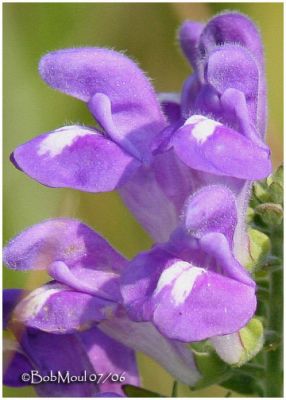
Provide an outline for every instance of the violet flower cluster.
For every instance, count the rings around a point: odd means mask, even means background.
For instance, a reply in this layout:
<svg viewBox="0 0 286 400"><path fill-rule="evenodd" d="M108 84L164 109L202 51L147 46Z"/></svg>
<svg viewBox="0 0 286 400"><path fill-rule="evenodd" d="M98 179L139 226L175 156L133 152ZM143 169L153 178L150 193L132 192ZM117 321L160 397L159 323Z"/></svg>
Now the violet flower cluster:
<svg viewBox="0 0 286 400"><path fill-rule="evenodd" d="M180 381L193 387L203 376L189 343L208 339L218 354L226 363L240 365L259 351L262 339L246 354L241 332L253 318L256 308L256 285L246 267L250 259L246 212L252 182L267 177L271 171L270 151L265 143L266 107L263 50L258 30L248 18L238 13L225 13L214 17L206 24L187 21L179 29L179 42L194 72L186 80L180 95L170 93L156 94L148 79L136 63L121 53L103 48L72 48L49 53L40 60L39 71L44 81L53 88L84 101L100 128L71 125L43 134L16 148L11 157L15 166L36 181L49 187L66 187L89 192L118 191L126 205L155 241L154 247L129 261L94 230L77 220L60 218L44 221L27 229L9 243L4 250L4 261L8 268L21 271L45 269L52 281L29 293L17 289L4 291L6 327L13 331L16 340L9 340L4 350L11 358L4 379L7 385L21 386L20 374L35 368L44 374L51 370L69 370L78 375L84 370L103 374L124 372L124 383L140 385L135 356L136 351L143 352L156 360ZM41 396L92 396L107 392L123 395L122 382L107 382L100 384L41 384L35 387Z"/></svg>

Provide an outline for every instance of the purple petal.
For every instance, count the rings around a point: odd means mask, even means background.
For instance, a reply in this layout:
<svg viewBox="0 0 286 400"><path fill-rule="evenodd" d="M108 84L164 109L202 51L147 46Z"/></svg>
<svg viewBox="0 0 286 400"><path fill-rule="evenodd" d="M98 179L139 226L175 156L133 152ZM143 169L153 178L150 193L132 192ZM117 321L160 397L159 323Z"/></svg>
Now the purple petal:
<svg viewBox="0 0 286 400"><path fill-rule="evenodd" d="M142 253L132 261L122 276L121 287L124 304L131 319L138 321L152 321L162 334L170 338L188 342L203 340L209 337L233 332L245 325L252 316L256 307L255 288L251 279L243 273L229 256L224 256L218 251L214 251L204 259L211 259L214 264L209 270L200 268L172 256L159 247L155 247L150 252ZM236 270L231 272L232 279L217 273L210 271L215 270L216 261L218 266L229 272L229 263L235 266Z"/></svg>
<svg viewBox="0 0 286 400"><path fill-rule="evenodd" d="M138 169L134 175L123 187L118 190L123 200L126 205L136 217L139 222L151 235L154 239L160 242L168 240L170 234L177 225L178 217L175 205L169 200L166 194L159 185L153 168L143 166Z"/></svg>
<svg viewBox="0 0 286 400"><path fill-rule="evenodd" d="M237 221L236 199L232 191L225 186L221 185L211 185L202 188L189 198L186 204L184 221L186 228L190 233L192 235L199 238L210 232L219 232L226 236L231 244Z"/></svg>
<svg viewBox="0 0 286 400"><path fill-rule="evenodd" d="M77 48L56 51L46 55L41 59L39 70L43 79L52 87L89 103L90 108L96 119L98 115L98 103L94 106L92 97L99 93L108 97L112 108L112 119L123 141L127 139L143 155L149 152L150 144L158 132L165 125L164 118L152 87L142 71L135 63L123 54L108 49L92 48Z"/></svg>
<svg viewBox="0 0 286 400"><path fill-rule="evenodd" d="M197 68L198 56L199 56L198 51L198 47L200 36L204 28L205 24L197 22L190 21L186 21L181 25L179 33L179 38L181 47L186 57L189 61L193 68Z"/></svg>
<svg viewBox="0 0 286 400"><path fill-rule="evenodd" d="M32 178L45 185L53 187L69 187L83 191L96 192L112 191L129 179L139 165L139 162L122 150L119 146L96 131L89 128L85 128L80 126L68 126L49 133L44 134L20 146L13 152L12 159L16 166Z"/></svg>
<svg viewBox="0 0 286 400"><path fill-rule="evenodd" d="M251 20L245 15L234 12L226 12L228 13L223 13L212 18L205 26L200 39L200 47L204 52L212 50L214 46L219 46L225 43L235 43L245 47L252 53L262 66L264 62L263 57L263 48L259 32Z"/></svg>
<svg viewBox="0 0 286 400"><path fill-rule="evenodd" d="M26 373L31 377L31 371L36 371L41 376L50 375L52 370L55 375L59 370L64 376L67 371L72 375L81 375L85 369L88 374L94 372L89 361L87 354L83 351L82 346L78 339L73 335L62 335L48 334L36 329L26 328L21 325L14 319L11 326L13 334L17 338L19 343L11 340L7 340L4 345L5 370L4 377L4 384L11 386L24 386L31 383L21 379L22 374ZM59 383L40 383L34 386L39 395L44 397L57 396L86 396L90 397L96 390L93 384L88 383L73 384L71 385ZM38 377L33 378L38 381ZM10 299L12 292L10 290Z"/></svg>
<svg viewBox="0 0 286 400"><path fill-rule="evenodd" d="M233 88L229 88L225 90L220 99L221 104L225 112L225 115L227 115L230 122L230 126L235 125L238 131L248 138L254 143L261 147L265 146L264 142L263 142L258 134L256 129L253 127L256 122L256 111L253 117L253 121L251 121L251 110L248 110L249 102L247 102L245 94L238 90Z"/></svg>
<svg viewBox="0 0 286 400"><path fill-rule="evenodd" d="M264 58L262 42L259 32L251 20L247 18L247 16L237 13L223 13L210 20L203 31L200 40L200 49L202 54L209 53L217 46L221 46L225 44L230 44L234 50L233 43L238 49L239 45L246 49L254 57L259 73L258 89L256 103L257 108L253 114L256 113L254 119L257 124L257 128L263 138L265 135L267 112L266 107L267 109L266 87L264 73ZM242 59L238 66L243 66Z"/></svg>
<svg viewBox="0 0 286 400"><path fill-rule="evenodd" d="M135 257L127 266L121 277L121 293L123 298L124 304L129 316L134 320L139 321L147 321L151 318L153 311L151 304L151 296L156 287L159 278L165 266L173 262L168 254L158 246L156 246L150 251L142 253Z"/></svg>
<svg viewBox="0 0 286 400"><path fill-rule="evenodd" d="M137 351L142 352L158 362L161 365L176 379L187 385L194 385L201 377L194 361L194 357L191 350L183 343L169 340L162 336L154 326L147 322L133 322L129 319L122 316L100 323L99 328L105 333L127 346Z"/></svg>
<svg viewBox="0 0 286 400"><path fill-rule="evenodd" d="M79 334L81 339L88 354L90 360L95 370L106 377L111 373L111 377L104 382L104 379L101 381L105 383L100 384L100 392L112 392L121 395L125 395L121 388L123 384L140 385L136 363L136 359L134 351L118 342L106 335L96 327ZM122 375L122 381L118 380Z"/></svg>
<svg viewBox="0 0 286 400"><path fill-rule="evenodd" d="M266 88L264 72L264 58L262 41L258 30L251 20L244 15L237 13L226 13L214 17L206 26L202 33L200 41L200 48L203 54L211 52L216 46L229 45L230 51L235 56L236 49L233 44L238 48L242 46L245 50L245 56L242 55L238 64L241 68L241 72L244 71L248 74L242 77L242 82L248 80L249 73L252 68L253 74L256 67L259 72L259 76L255 80L259 79L256 95L255 110L252 110L252 120L255 121L255 125L263 138L265 134L267 111L267 107ZM248 72L245 67L245 61L247 57L247 51L255 60L255 65L249 67ZM217 70L215 75L219 74ZM233 88L237 86L228 86Z"/></svg>
<svg viewBox="0 0 286 400"><path fill-rule="evenodd" d="M172 149L167 151L160 149L158 153L153 159L151 165L148 167L143 166L137 170L132 179L127 182L119 191L125 203L135 216L139 222L151 235L157 242L162 242L167 241L172 231L177 227L184 202L192 190L192 184L190 170L174 153ZM157 143L158 146L162 145L164 148L164 140L170 142L169 131L167 137L163 139L162 143Z"/></svg>
<svg viewBox="0 0 286 400"><path fill-rule="evenodd" d="M35 269L47 269L50 264L56 261L61 261L71 268L78 268L82 267L90 270L94 269L110 272L118 272L122 270L126 261L118 252L113 249L109 243L98 234L86 225L76 220L64 218L58 218L45 221L35 225L27 229L13 239L4 249L4 261L7 266L12 269L26 270Z"/></svg>
<svg viewBox="0 0 286 400"><path fill-rule="evenodd" d="M211 118L217 119L236 130L243 131L243 126L244 121L241 121L241 110L236 110L236 106L241 109L241 104L237 103L238 94L243 97L245 104L245 109L243 113L252 124L258 128L257 123L258 114L260 113L261 103L264 97L261 92L261 84L262 74L253 56L246 48L232 44L225 44L214 48L201 62L200 75L201 73L200 82L198 81L198 72L192 76L194 82L186 83L183 90L182 103L183 114L187 116L187 112L194 114L204 114ZM227 90L233 91L229 97L229 101L232 105L228 107L226 101L222 98ZM260 136L256 131L255 136Z"/></svg>
<svg viewBox="0 0 286 400"><path fill-rule="evenodd" d="M205 73L205 77L207 81L218 93L223 94L224 91L229 88L236 89L243 93L246 97L250 114L254 122L256 122L257 105L258 99L259 75L259 71L255 60L249 52L245 49L240 47L236 47L232 45L225 45L212 51L209 56Z"/></svg>
<svg viewBox="0 0 286 400"><path fill-rule="evenodd" d="M215 121L198 115L194 115L188 119L183 127L174 135L173 142L174 149L179 158L190 167L202 171L217 175L230 176L242 179L252 180L265 178L270 174L271 170L270 152L268 148L258 146L244 136L233 130Z"/></svg>
<svg viewBox="0 0 286 400"><path fill-rule="evenodd" d="M25 291L21 289L4 289L3 292L3 329L6 329L14 309L15 308L17 304L25 294Z"/></svg>
<svg viewBox="0 0 286 400"><path fill-rule="evenodd" d="M188 118L190 114L191 115L195 113L196 107L197 97L199 94L202 87L202 86L198 78L198 74L197 73L193 73L192 75L187 78L184 84L182 89L181 100L181 112L183 117Z"/></svg>
<svg viewBox="0 0 286 400"><path fill-rule="evenodd" d="M232 333L238 330L249 322L254 313L256 308L255 288L241 283L237 281L220 275L191 265L185 262L181 261L175 263L164 270L159 280L155 291L153 295L153 305L154 309L153 320L160 332L170 338L190 342L203 340L214 336Z"/></svg>
<svg viewBox="0 0 286 400"><path fill-rule="evenodd" d="M172 148L168 151L157 155L154 160L151 166L154 172L158 185L175 207L177 214L177 220L179 220L185 200L193 190L190 170L176 155Z"/></svg>
<svg viewBox="0 0 286 400"><path fill-rule="evenodd" d="M57 281L75 290L117 302L121 300L119 288L119 275L113 272L93 270L91 269L78 267L70 268L64 263L60 261L58 261L49 265L48 270L49 275Z"/></svg>
<svg viewBox="0 0 286 400"><path fill-rule="evenodd" d="M22 333L19 339L23 350L29 357L36 368L42 376L49 375L52 370L55 374L59 370L64 377L66 372L69 371L70 375L81 376L85 370L88 374L95 373L93 368L79 338L75 335L68 334L62 335L52 334L29 328L26 332ZM88 382L84 383L80 382L76 383L56 383L52 382L39 384L34 386L41 397L92 397L98 391L98 387L93 383Z"/></svg>
<svg viewBox="0 0 286 400"><path fill-rule="evenodd" d="M212 18L200 33L200 26L193 22L187 22L181 27L183 38L182 45L188 58L192 60L196 75L199 75L201 83L212 84L222 93L222 86L226 89L241 88L243 93L248 92L247 103L252 120L261 136L265 136L267 112L266 107L267 103L264 70L264 59L262 41L258 30L250 19L244 15L234 12L226 12ZM224 110L216 110L220 102L214 104L212 96L200 94L200 99L196 99L189 90L187 85L183 91L182 102L183 114L187 116L186 112L195 113L206 113L206 115L218 118L234 128L238 128L226 116ZM203 74L203 63L206 67ZM185 46L189 46L189 51Z"/></svg>
<svg viewBox="0 0 286 400"><path fill-rule="evenodd" d="M195 265L203 265L207 268L212 268L213 257L211 257L201 248L200 244L199 239L189 234L184 226L180 226L171 234L169 241L162 246L163 249L175 258L178 259L183 260Z"/></svg>
<svg viewBox="0 0 286 400"><path fill-rule="evenodd" d="M181 115L180 94L176 93L159 93L158 97L164 113L167 117L169 123L174 123L178 121L181 117Z"/></svg>
<svg viewBox="0 0 286 400"><path fill-rule="evenodd" d="M127 135L123 136L113 119L112 112L112 105L109 97L102 93L96 93L91 99L88 104L89 108L91 112L95 117L97 121L102 127L105 133L107 133L110 138L128 153L137 159L143 161L144 157L140 153L136 146L128 139ZM149 161L149 154L147 158L146 161Z"/></svg>
<svg viewBox="0 0 286 400"><path fill-rule="evenodd" d="M14 319L30 327L36 328L46 332L57 333L66 333L78 330L85 329L95 322L99 321L108 317L113 313L116 307L115 303L84 293L74 291L63 285L56 283L49 283L33 291L18 304L14 311Z"/></svg>
<svg viewBox="0 0 286 400"><path fill-rule="evenodd" d="M30 361L24 353L21 348L15 340L3 339L3 372L4 370L3 379L3 383L8 386L15 387L20 387L29 385L29 383L25 382L20 378L23 373L30 373L33 367Z"/></svg>
<svg viewBox="0 0 286 400"><path fill-rule="evenodd" d="M237 223L235 227L233 243L233 252L237 260L243 265L248 262L249 254L248 247L249 247L246 223L246 211L249 200L251 186L251 182L239 179L235 179L231 177L215 175L197 170L189 169L191 182L192 182L192 193L198 193L203 187L220 186L228 187L233 193L236 199L237 219ZM190 235L186 234L186 230L184 226L179 226L172 234L168 244L168 251L177 256L196 265L201 265L206 255L199 254L200 250L197 242L194 238L190 239ZM217 230L220 231L229 239L232 231L231 227L226 225ZM188 201L184 210L187 210ZM195 232L193 229L193 235Z"/></svg>
<svg viewBox="0 0 286 400"><path fill-rule="evenodd" d="M123 268L126 262L124 258L110 246L108 242L87 226L75 220L63 219L49 220L31 227L23 232L8 244L4 251L4 261L8 267L21 270L34 269L46 269L50 276L59 282L64 284L73 289L114 301L119 301L121 298L119 290L119 273Z"/></svg>
<svg viewBox="0 0 286 400"><path fill-rule="evenodd" d="M210 232L203 235L196 239L191 232L189 233L180 226L171 236L169 242L164 245L164 250L168 252L172 257L181 259L193 265L199 265L209 270L229 277L243 283L251 286L255 286L255 284L243 266L243 261L247 260L248 250L240 247L242 243L239 243L239 256L234 257L235 252L238 249L227 238L224 234L217 232Z"/></svg>
<svg viewBox="0 0 286 400"><path fill-rule="evenodd" d="M200 245L201 249L205 251L209 256L213 256L219 268L218 272L219 272L226 276L244 284L255 287L255 282L251 278L248 272L234 257L232 253L230 245L226 238L223 234L215 232L211 232L204 236L200 239Z"/></svg>
<svg viewBox="0 0 286 400"><path fill-rule="evenodd" d="M175 257L178 257L195 265L202 265L215 271L214 266L215 261L213 258L213 254L209 252L207 246L203 247L202 243L206 243L205 235L222 236L226 244L222 247L228 246L230 252L233 246L233 238L237 222L236 198L232 190L228 189L227 186L210 184L203 187L194 193L186 202L184 211L182 215L182 223L172 234L167 244L163 247ZM220 240L216 243L219 244Z"/></svg>

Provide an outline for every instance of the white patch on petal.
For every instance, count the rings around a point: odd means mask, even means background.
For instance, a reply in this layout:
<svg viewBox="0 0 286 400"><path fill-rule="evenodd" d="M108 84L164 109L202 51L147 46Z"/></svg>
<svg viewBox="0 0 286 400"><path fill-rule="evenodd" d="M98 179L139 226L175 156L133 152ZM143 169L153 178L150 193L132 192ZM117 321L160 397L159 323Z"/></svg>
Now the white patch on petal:
<svg viewBox="0 0 286 400"><path fill-rule="evenodd" d="M184 125L194 125L194 126L191 133L194 138L200 143L204 143L209 137L213 135L215 131L218 126L222 126L222 124L218 122L200 115L193 115L186 121Z"/></svg>
<svg viewBox="0 0 286 400"><path fill-rule="evenodd" d="M66 290L71 290L67 286L59 284L48 284L44 286L37 289L32 292L19 303L15 309L14 314L16 320L24 322L37 315L38 313L50 297L51 296L59 292Z"/></svg>
<svg viewBox="0 0 286 400"><path fill-rule="evenodd" d="M157 284L156 290L154 292L155 297L164 287L173 284L172 288L171 293L172 298L176 306L182 304L192 291L193 287L198 276L207 271L204 270L204 269L193 266L189 263L184 261L180 261L173 264L165 270L163 272Z"/></svg>
<svg viewBox="0 0 286 400"><path fill-rule="evenodd" d="M243 348L240 339L239 333L237 332L232 334L212 337L210 340L219 356L223 359L222 360L229 364L236 364L239 362L243 352Z"/></svg>
<svg viewBox="0 0 286 400"><path fill-rule="evenodd" d="M183 303L190 294L196 281L197 277L206 272L204 269L196 267L192 266L194 267L189 267L189 269L182 272L178 278L176 280L171 292L171 295L173 299L176 306L177 306Z"/></svg>
<svg viewBox="0 0 286 400"><path fill-rule="evenodd" d="M187 268L189 268L190 264L186 262L182 261L178 261L180 262L176 262L169 267L163 271L157 284L156 291L155 289L154 295L156 295L166 286L170 284Z"/></svg>
<svg viewBox="0 0 286 400"><path fill-rule="evenodd" d="M207 119L207 118L201 115L193 115L187 119L184 124L184 126L196 124Z"/></svg>
<svg viewBox="0 0 286 400"><path fill-rule="evenodd" d="M61 128L48 135L40 144L38 148L37 153L39 156L48 155L51 157L54 157L58 155L63 151L65 147L71 146L77 138L92 134L94 133L90 130L86 130L73 126L68 126L70 127Z"/></svg>

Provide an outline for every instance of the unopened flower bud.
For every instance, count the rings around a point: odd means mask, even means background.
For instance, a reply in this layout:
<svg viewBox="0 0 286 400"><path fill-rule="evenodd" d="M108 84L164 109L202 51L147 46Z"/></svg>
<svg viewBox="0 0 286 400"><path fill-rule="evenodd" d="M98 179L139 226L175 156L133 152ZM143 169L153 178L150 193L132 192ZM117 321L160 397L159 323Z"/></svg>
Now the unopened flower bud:
<svg viewBox="0 0 286 400"><path fill-rule="evenodd" d="M280 225L282 221L283 215L283 210L280 204L272 203L265 203L256 207L255 212L260 216L264 223L271 226L276 225Z"/></svg>
<svg viewBox="0 0 286 400"><path fill-rule="evenodd" d="M244 364L251 359L261 350L264 340L263 331L263 327L261 322L258 318L253 318L249 323L238 332L229 335L219 336L215 337L210 340L219 356L227 363L234 366L240 366Z"/></svg>
<svg viewBox="0 0 286 400"><path fill-rule="evenodd" d="M265 260L269 254L271 247L270 240L268 236L260 231L252 228L248 230L249 244L249 259L245 266L249 271L252 271L261 265Z"/></svg>

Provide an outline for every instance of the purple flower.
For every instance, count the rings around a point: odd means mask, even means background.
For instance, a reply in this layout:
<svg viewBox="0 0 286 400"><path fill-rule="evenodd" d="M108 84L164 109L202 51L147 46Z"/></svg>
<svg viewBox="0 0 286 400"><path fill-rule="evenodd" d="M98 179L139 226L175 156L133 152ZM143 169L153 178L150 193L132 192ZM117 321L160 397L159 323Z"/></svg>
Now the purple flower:
<svg viewBox="0 0 286 400"><path fill-rule="evenodd" d="M222 198L217 202L208 190L202 190L196 201L197 207L190 201L185 217L185 229L191 228L192 235L207 220L208 206L211 211L222 208L226 219L234 225L228 248L225 238L213 235L202 237L199 244L180 228L176 230L162 252L160 247L147 254L139 256L133 260L133 266L139 266L137 277L132 280L131 273L123 282L123 296L130 308L129 315L136 319L148 318L166 335L188 341L208 338L218 354L226 363L233 364L243 363L253 356L243 356L243 343L239 329L248 322L255 312L256 304L254 282L250 281L242 266L249 262L249 240L246 229L246 213L252 180L267 176L271 170L269 150L263 141L265 133L266 99L263 69L263 53L259 36L254 26L249 20L238 14L226 14L214 18L206 25L188 22L183 25L180 32L181 44L192 63L195 72L185 83L180 103L175 97L164 97L170 121L175 125L185 122L161 142L162 149L173 149L177 156L189 167L194 191L208 185L221 184L230 188L235 196L234 206L237 210L237 222L224 209L225 204ZM238 37L243 37L250 51L256 51L260 82L253 96L234 90L235 85L230 78L237 75L233 72L240 64L234 56L238 51ZM220 290L215 291L217 298L206 288L208 276L205 272L213 269L212 264L215 260L217 271L241 283L235 288L229 288L219 297ZM148 267L160 255L164 257L153 276L148 279L144 274ZM203 52L201 42L207 43L206 36L211 43L217 43L214 53ZM185 301L178 305L174 301L177 287L179 298L185 288ZM229 53L229 61L234 60L233 70L229 66L224 69L224 54ZM233 144L233 154L239 155L236 160L227 156L227 148ZM218 78L222 79L221 85L225 90L220 92L214 84ZM253 79L245 74L240 80L247 88L247 79ZM254 354L261 349L263 339L260 338ZM183 259L185 270L176 271L176 266L180 266ZM213 53L220 62L211 64ZM236 42L235 46L230 44L224 49L224 42ZM237 38L229 37L232 31L238 34ZM250 160L252 151L257 152L257 156ZM184 283L189 277L193 278L184 288ZM158 292L168 277L170 281ZM230 233L226 230L223 234L227 237ZM204 246L205 256L200 252ZM211 222L217 222L216 218L211 218ZM228 280L222 287L227 288ZM211 257L216 254L217 261ZM166 254L166 248L172 254ZM207 81L208 76L214 80ZM228 131L223 132L227 125ZM204 73L199 73L204 67Z"/></svg>
<svg viewBox="0 0 286 400"><path fill-rule="evenodd" d="M265 135L266 119L266 98L263 48L259 32L251 20L241 14L234 12L227 12L214 17L206 24L189 21L185 22L181 27L179 34L180 43L183 51L193 68L194 73L185 83L182 95L182 114L187 117L198 112L212 116L237 130L256 141L255 130L262 139Z"/></svg>
<svg viewBox="0 0 286 400"><path fill-rule="evenodd" d="M54 187L69 187L81 190L95 192L118 190L128 207L147 231L159 242L168 240L169 235L178 225L180 212L187 197L204 183L219 176L237 178L241 180L252 180L267 176L270 171L269 150L250 128L243 131L233 110L227 113L232 116L231 121L235 121L229 129L229 119L222 119L222 113L213 113L210 107L197 107L192 109L184 99L187 88L183 91L181 108L187 110L178 121L178 103L169 101L169 96L160 96L163 108L169 120L168 124L153 89L145 75L135 63L125 56L114 51L96 48L64 49L50 53L42 58L39 68L42 78L52 87L86 102L92 114L101 127L103 131L81 126L68 126L40 136L17 148L12 155L12 159L16 166L34 179L46 185ZM233 99L241 94L232 94L232 82L227 74L223 79L223 84L231 99L225 103L237 103ZM213 120L202 121L200 116L186 120L193 112L217 118L224 126ZM186 37L182 42L185 49L189 48L189 42L193 40L193 26L191 22ZM221 53L218 49L218 62L213 65L212 74L216 80L221 74L219 61ZM241 184L231 183L236 192L240 192ZM195 72L196 85L205 86ZM196 91L192 96L192 101L197 102L200 96ZM204 58L204 68L208 70L208 60ZM247 121L247 111L243 116L243 121ZM236 63L241 61L237 55Z"/></svg>
<svg viewBox="0 0 286 400"><path fill-rule="evenodd" d="M96 371L98 363L109 339L121 343L129 348L146 353L160 363L175 377L186 384L193 385L200 378L200 374L195 365L192 352L182 343L166 339L148 322L141 323L133 322L129 320L123 307L119 284L120 276L127 264L126 260L95 232L85 225L77 221L63 218L43 222L29 228L10 242L4 250L4 261L8 267L19 270L35 269L45 269L54 280L33 291L18 303L13 312L13 319L24 326L47 334L60 336L68 334L75 334L81 338L88 350L88 354ZM118 357L127 372L128 365L123 364L124 359L128 357L128 352L118 352L114 344L110 348L110 359ZM128 379L125 383L134 383L131 364ZM107 360L103 357L106 367Z"/></svg>
<svg viewBox="0 0 286 400"><path fill-rule="evenodd" d="M69 187L80 190L94 192L101 192L119 189L126 203L146 229L158 240L167 240L169 232L175 228L178 214L189 191L189 181L185 175L180 161L169 155L161 155L156 161L152 161L152 143L156 137L167 124L154 91L148 80L135 63L121 53L105 49L93 48L79 48L62 50L47 54L42 58L39 68L42 78L52 87L86 102L91 112L102 128L102 131L82 126L67 126L52 132L42 135L19 147L13 153L11 159L17 167L41 183L53 187ZM166 166L164 174L160 172L162 165ZM151 211L146 215L147 204Z"/></svg>
<svg viewBox="0 0 286 400"><path fill-rule="evenodd" d="M124 376L126 383L138 384L139 382L134 351L128 348L101 332L96 326L82 332L58 334L50 333L34 328L24 326L13 314L14 309L27 294L20 290L14 289L4 291L4 305L5 329L11 330L17 340L9 339L4 343L4 353L6 360L6 367L4 371L4 383L9 386L23 386L31 383L31 381L21 381L22 374L26 373L31 377L31 371L36 371L41 377L48 376L52 372L55 377L59 370L63 377L68 370L70 376L81 376L102 373L105 377L110 373ZM122 382L112 382L106 379L106 382L98 384L90 381L74 383L38 383L34 387L40 396L63 396L76 397L80 396L91 397L96 393L101 392L112 391L118 394L123 394L121 387ZM40 376L34 376L35 381L39 382Z"/></svg>
<svg viewBox="0 0 286 400"><path fill-rule="evenodd" d="M261 179L269 175L271 171L270 152L266 145L261 142L259 146L240 133L216 121L200 115L191 115L185 122L171 137L168 147L173 147L176 155L188 166L193 169L217 176L231 177L244 180L252 180Z"/></svg>
<svg viewBox="0 0 286 400"><path fill-rule="evenodd" d="M151 250L138 255L130 263L127 269L123 272L121 281L123 298L129 317L137 321L152 321L162 334L170 338L186 342L198 341L235 332L247 324L255 312L256 307L255 284L244 268L234 257L232 253L234 231L237 220L237 215L234 196L230 190L222 186L210 186L202 189L190 198L187 204L182 224L173 234L167 243L154 246Z"/></svg>
<svg viewBox="0 0 286 400"><path fill-rule="evenodd" d="M241 349L237 344L239 337L237 332L249 322L256 309L255 284L244 267L248 256L248 239L246 231L245 213L252 181L268 176L271 170L270 151L264 142L266 119L266 100L262 46L256 29L248 19L236 12L216 16L206 24L186 22L180 30L180 43L195 72L186 80L180 99L167 93L157 96L145 75L135 63L121 53L99 48L66 49L50 53L42 58L39 68L42 78L52 87L85 102L101 129L76 125L67 126L42 135L18 147L10 157L16 166L37 181L50 187L69 187L83 191L96 192L118 190L128 207L157 242L151 250L140 254L129 262L104 239L90 228L78 221L62 218L43 222L29 228L9 243L4 252L4 260L9 268L20 270L45 270L53 280L28 294L20 302L13 301L14 292L10 292L6 308L13 314L9 326L15 330L20 351L15 352L6 376L13 384L13 371L26 371L31 362L44 371L53 363L63 369L75 360L52 355L51 348L65 347L70 340L76 351L72 356L79 359L75 372L87 362L91 371L103 372L127 370L128 383L138 382L133 350L144 352L160 363L177 379L189 385L195 384L201 376L187 343L210 339L219 355L228 362L236 357L229 357L229 342L235 343L239 360ZM106 384L99 388L100 392L122 393L120 385ZM26 327L24 336L17 336L16 326ZM78 389L87 391L95 389L88 385Z"/></svg>
<svg viewBox="0 0 286 400"><path fill-rule="evenodd" d="M172 113L171 120L176 129L168 131L165 137L158 137L161 142L158 151L172 148L179 159L189 167L193 192L207 184L226 184L235 194L238 213L238 221L235 233L234 246L234 255L245 265L248 261L249 240L246 232L245 217L252 181L268 176L271 172L270 149L264 144L266 124L266 96L263 51L260 35L255 26L247 17L238 13L224 13L214 17L206 24L188 21L183 24L179 32L180 43L184 53L193 67L194 73L185 81L180 101L165 96L165 105ZM177 109L177 121L174 115L174 109L180 105L180 114Z"/></svg>
<svg viewBox="0 0 286 400"><path fill-rule="evenodd" d="M24 335L20 336L19 342L22 348L26 342L25 352L29 358L35 357L35 364L46 371L58 367L58 370L68 369L73 365L80 369L84 369L81 364L77 361L78 355L74 351L74 359L69 358L65 360L62 355L58 361L56 355L56 348L61 348L62 342L66 343L67 349L74 348L79 340L79 349L85 347L84 356L92 367L92 371L105 374L125 372L126 383L138 384L135 355L133 351L104 334L97 328L93 324L110 316L117 307L116 303L120 298L118 287L118 273L125 263L125 259L117 252L102 238L88 227L76 221L64 219L46 221L31 228L21 234L4 249L4 260L10 268L21 270L36 269L46 269L51 276L57 280L49 283L33 291L27 295L18 303L13 311L13 319L23 326L27 326L27 330ZM116 391L122 395L121 387L122 383L107 382L99 387L106 391ZM55 390L55 384L50 387L43 384L44 390ZM76 388L72 384L67 390L77 394ZM86 390L84 385L78 384L79 390ZM8 302L8 310L13 306ZM87 388L95 388L90 383ZM61 366L62 358L65 364ZM49 358L42 358L50 354ZM86 395L84 391L79 394Z"/></svg>

